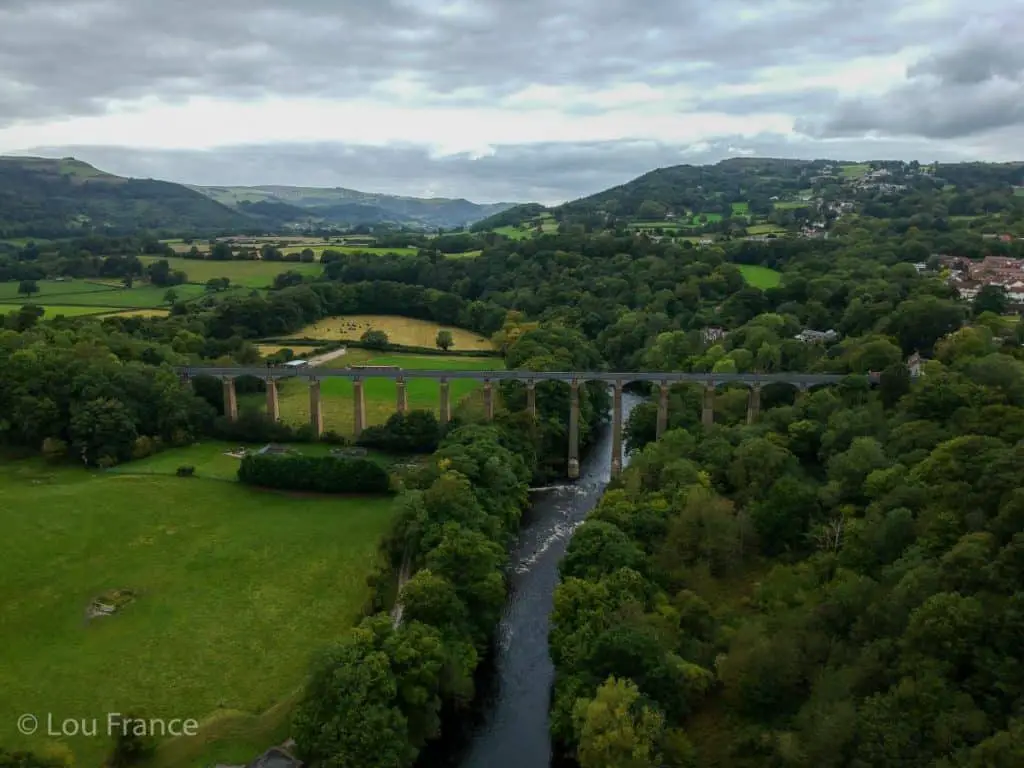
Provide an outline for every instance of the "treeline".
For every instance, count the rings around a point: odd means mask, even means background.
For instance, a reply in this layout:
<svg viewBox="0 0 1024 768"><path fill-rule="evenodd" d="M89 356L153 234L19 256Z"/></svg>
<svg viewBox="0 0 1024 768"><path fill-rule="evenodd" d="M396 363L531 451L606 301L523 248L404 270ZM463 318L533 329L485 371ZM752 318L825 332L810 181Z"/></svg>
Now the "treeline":
<svg viewBox="0 0 1024 768"><path fill-rule="evenodd" d="M51 325L22 330L0 330L0 368L3 372L0 390L0 442L45 453L53 459L73 458L91 466L105 466L143 456L163 446L188 444L211 429L216 414L213 406L184 387L169 365L184 364L188 359L166 346L155 345L125 334L109 332L93 324L76 327L68 322L66 329Z"/></svg>
<svg viewBox="0 0 1024 768"><path fill-rule="evenodd" d="M556 594L551 641L557 672L552 724L554 737L585 768L632 759L631 766L718 765L757 768L969 767L1018 765L1021 757L1024 652L1019 643L1024 613L1024 508L1018 479L1024 467L1024 364L982 325L958 330L937 343L925 375L916 381L894 369L874 391L861 376L762 411L760 424L745 426L739 414L718 414L721 424L675 430L643 449L574 538L562 566L563 582Z"/></svg>
<svg viewBox="0 0 1024 768"><path fill-rule="evenodd" d="M290 491L341 494L375 494L386 493L391 485L387 471L377 463L369 459L356 457L248 454L242 459L238 472L238 478L242 483L267 488Z"/></svg>
<svg viewBox="0 0 1024 768"><path fill-rule="evenodd" d="M522 424L509 421L495 426L463 426L445 437L430 466L403 495L401 517L391 544L392 565L414 575L401 587L394 612L371 615L318 657L294 719L293 732L300 758L312 765L412 766L424 744L440 735L442 707L466 708L474 696L473 674L487 649L505 598L504 567L507 549L525 506L533 453Z"/></svg>

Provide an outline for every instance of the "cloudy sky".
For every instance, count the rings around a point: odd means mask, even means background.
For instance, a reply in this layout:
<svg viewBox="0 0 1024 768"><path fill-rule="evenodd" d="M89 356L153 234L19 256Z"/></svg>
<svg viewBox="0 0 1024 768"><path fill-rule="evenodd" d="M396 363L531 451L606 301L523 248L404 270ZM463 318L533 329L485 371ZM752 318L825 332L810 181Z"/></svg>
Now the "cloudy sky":
<svg viewBox="0 0 1024 768"><path fill-rule="evenodd" d="M0 0L0 153L79 157L114 173L202 184L288 184L338 186L400 194L555 203L597 191L659 166L712 162L739 155L850 159L1020 160L1024 112L1024 0Z"/></svg>

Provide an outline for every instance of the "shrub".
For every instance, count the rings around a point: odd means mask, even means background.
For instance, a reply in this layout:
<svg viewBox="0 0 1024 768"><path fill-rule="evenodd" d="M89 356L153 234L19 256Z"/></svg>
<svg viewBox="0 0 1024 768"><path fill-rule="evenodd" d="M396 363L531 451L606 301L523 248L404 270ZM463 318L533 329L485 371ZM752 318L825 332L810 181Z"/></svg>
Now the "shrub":
<svg viewBox="0 0 1024 768"><path fill-rule="evenodd" d="M113 749L106 763L106 768L130 768L144 764L153 753L155 749L153 737L139 734L134 727L136 722L144 724L144 722L135 718L127 717L121 723L121 728L115 732Z"/></svg>
<svg viewBox="0 0 1024 768"><path fill-rule="evenodd" d="M441 426L432 411L419 410L406 413L396 413L389 418L385 425L366 428L357 441L357 445L397 453L430 453L436 450L439 444L441 435Z"/></svg>
<svg viewBox="0 0 1024 768"><path fill-rule="evenodd" d="M314 457L298 455L275 456L269 455L248 455L243 459L238 472L238 477L241 482L252 485L283 490L329 493L383 493L389 491L390 481L388 473L376 463L368 459L327 456Z"/></svg>
<svg viewBox="0 0 1024 768"><path fill-rule="evenodd" d="M195 468L192 466L184 465L178 467L176 471L176 476L181 477L193 477L195 473Z"/></svg>
<svg viewBox="0 0 1024 768"><path fill-rule="evenodd" d="M321 436L321 441L330 445L345 446L349 445L350 443L349 439L333 430L324 432Z"/></svg>
<svg viewBox="0 0 1024 768"><path fill-rule="evenodd" d="M42 446L42 453L47 460L56 462L68 457L69 447L67 442L55 437L49 437L44 440Z"/></svg>
<svg viewBox="0 0 1024 768"><path fill-rule="evenodd" d="M155 446L153 440L149 437L144 435L139 437L134 441L132 449L132 459L136 460L148 457L155 452Z"/></svg>

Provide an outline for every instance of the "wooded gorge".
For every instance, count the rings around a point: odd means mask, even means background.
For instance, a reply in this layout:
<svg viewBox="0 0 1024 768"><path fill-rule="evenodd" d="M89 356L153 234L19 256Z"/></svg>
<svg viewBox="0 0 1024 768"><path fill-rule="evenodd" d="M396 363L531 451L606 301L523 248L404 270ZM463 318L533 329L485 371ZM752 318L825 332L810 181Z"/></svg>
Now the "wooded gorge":
<svg viewBox="0 0 1024 768"><path fill-rule="evenodd" d="M583 766L983 767L1024 765L1024 492L1019 487L1024 465L1024 330L1016 319L958 299L930 256L942 250L970 256L1019 252L1020 245L927 228L896 235L888 225L867 221L828 241L730 242L699 248L624 234L566 231L529 240L494 242L475 259L447 260L425 250L414 256L339 253L320 278L301 275L291 286L176 302L169 317L41 321L32 312L10 312L0 333L0 435L7 446L80 456L92 465L129 461L143 438L177 446L214 431L222 404L209 388L184 389L170 366L198 362L253 364L262 360L255 339L288 334L329 315L399 313L491 335L507 367L534 370L635 370L727 373L800 371L845 374L841 385L801 393L784 386L765 387L758 423L746 424L746 390L720 387L710 428L700 425L700 391L680 385L671 391L669 432L655 441L655 404L637 406L626 429L634 460L576 534L562 564L549 645L557 671L550 726L560 751ZM443 437L429 469L408 479L399 523L387 545L390 569L410 568L414 575L401 593L401 622L386 614L395 598L393 574L379 576L373 615L320 658L295 722L295 738L312 765L409 766L438 731L442 714L471 707L474 671L489 647L504 597L504 555L525 504L527 483L557 473L564 459L568 394L563 384L538 386L538 424L526 424L522 388L507 383L495 425L455 422ZM584 443L607 417L607 392L589 386L581 399ZM741 265L761 265L781 272L779 287L760 289L745 282ZM836 330L836 340L816 344L796 337L805 330ZM916 353L924 360L912 377L907 358Z"/></svg>

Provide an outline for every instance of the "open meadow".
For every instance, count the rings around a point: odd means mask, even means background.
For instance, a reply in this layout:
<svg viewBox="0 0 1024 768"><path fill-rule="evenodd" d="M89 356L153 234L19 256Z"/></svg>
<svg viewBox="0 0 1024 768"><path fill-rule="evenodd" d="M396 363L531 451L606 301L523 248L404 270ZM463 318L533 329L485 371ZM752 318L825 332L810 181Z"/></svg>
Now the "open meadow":
<svg viewBox="0 0 1024 768"><path fill-rule="evenodd" d="M781 273L771 268L755 265L737 265L747 283L762 290L778 286L781 282Z"/></svg>
<svg viewBox="0 0 1024 768"><path fill-rule="evenodd" d="M254 288L268 287L272 285L275 277L287 271L296 271L305 275L318 276L322 274L322 265L315 263L263 261L218 261L202 259L171 258L155 256L139 256L140 260L146 265L165 258L173 271L181 270L186 273L191 283L204 283L213 278L227 277L234 284Z"/></svg>
<svg viewBox="0 0 1024 768"><path fill-rule="evenodd" d="M299 498L254 489L227 480L238 461L220 455L220 444L173 450L109 473L52 467L37 460L0 463L0 519L7 549L0 568L0 621L6 629L4 651L0 656L0 741L7 748L46 749L46 736L20 736L15 723L22 712L53 713L55 718L90 717L113 711L163 718L195 718L205 724L200 738L169 744L157 765L189 768L212 761L244 762L277 735L267 732L285 722L290 698L301 684L313 652L336 638L357 619L368 592L365 579L377 562L378 545L394 519L391 498ZM68 738L80 766L99 766L109 745L104 738ZM89 607L98 597L124 604L114 615L89 618ZM173 477L177 465L195 463L197 478ZM205 744L206 735L229 737L222 745Z"/></svg>
<svg viewBox="0 0 1024 768"><path fill-rule="evenodd" d="M377 366L397 366L405 369L452 370L502 370L504 362L499 358L487 358L391 354L359 359L358 365ZM321 380L321 395L325 429L351 436L354 429L354 399L352 382L347 379L334 378ZM392 379L366 378L364 384L367 425L383 424L397 409L397 386ZM290 379L279 382L278 392L281 421L293 425L307 424L310 417L308 383L303 379ZM431 380L410 379L405 383L409 410L431 410L439 414L440 395L438 382ZM453 411L458 403L476 394L482 386L476 381L455 379L450 382L450 394ZM266 402L263 393L239 395L239 408L266 412ZM331 368L348 364L344 357L327 364Z"/></svg>
<svg viewBox="0 0 1024 768"><path fill-rule="evenodd" d="M349 315L324 318L286 337L300 339L314 339L327 341L346 340L358 340L366 330L380 330L386 332L392 344L434 348L438 330L449 330L454 340L453 350L489 351L494 349L493 344L483 336L464 329L442 325L429 321L399 316L379 315Z"/></svg>
<svg viewBox="0 0 1024 768"><path fill-rule="evenodd" d="M857 163L853 164L843 164L840 168L842 178L851 179L856 179L866 175L871 169L871 165L864 163Z"/></svg>

